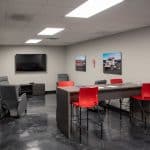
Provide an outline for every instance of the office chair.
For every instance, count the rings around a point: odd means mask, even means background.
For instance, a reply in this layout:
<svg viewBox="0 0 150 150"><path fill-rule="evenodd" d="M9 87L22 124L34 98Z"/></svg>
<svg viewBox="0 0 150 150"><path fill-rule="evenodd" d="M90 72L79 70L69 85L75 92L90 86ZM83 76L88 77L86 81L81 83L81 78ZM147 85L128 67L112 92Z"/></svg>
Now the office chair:
<svg viewBox="0 0 150 150"><path fill-rule="evenodd" d="M141 90L141 94L136 96L131 96L130 103L131 101L130 108L130 117L133 118L133 111L134 105L134 101L136 101L139 106L141 110L141 118L143 122L144 120L144 125L146 130L147 124L147 118L146 113L148 113L150 112L146 112L146 111L143 106L143 102L150 102L150 83L143 83L142 86Z"/></svg>
<svg viewBox="0 0 150 150"><path fill-rule="evenodd" d="M81 142L81 120L84 120L81 117L81 109L86 109L87 111L87 132L88 130L88 119L89 121L88 113L88 109L90 109L96 106L98 106L98 87L87 87L83 88L80 88L78 101L77 102L73 102L72 104L75 108L79 108L79 119L80 135L80 144ZM102 121L100 122L101 130L101 138L102 136ZM100 114L98 110L98 115ZM72 125L72 122L71 123Z"/></svg>
<svg viewBox="0 0 150 150"><path fill-rule="evenodd" d="M23 93L23 94L19 96L18 92L17 94L16 86L10 85L1 85L0 88L0 95L2 100L0 101L2 101L2 105L5 105L9 112L11 116L15 116L19 117L23 114L27 112L27 98L26 93Z"/></svg>
<svg viewBox="0 0 150 150"><path fill-rule="evenodd" d="M57 74L57 81L69 81L69 75L67 74Z"/></svg>
<svg viewBox="0 0 150 150"><path fill-rule="evenodd" d="M95 85L106 84L107 84L107 80L96 80L95 83Z"/></svg>

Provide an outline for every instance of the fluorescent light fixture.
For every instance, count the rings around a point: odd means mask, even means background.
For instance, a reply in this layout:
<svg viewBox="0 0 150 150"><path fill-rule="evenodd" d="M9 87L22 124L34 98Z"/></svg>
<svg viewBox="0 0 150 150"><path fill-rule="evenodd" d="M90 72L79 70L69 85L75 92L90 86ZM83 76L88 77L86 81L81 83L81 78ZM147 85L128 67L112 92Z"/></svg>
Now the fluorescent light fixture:
<svg viewBox="0 0 150 150"><path fill-rule="evenodd" d="M116 5L124 1L125 0L87 0L86 2L82 4L78 7L66 15L66 17L73 17L84 18L88 18L107 9Z"/></svg>
<svg viewBox="0 0 150 150"><path fill-rule="evenodd" d="M39 33L37 34L40 35L54 35L64 30L64 28L46 28Z"/></svg>
<svg viewBox="0 0 150 150"><path fill-rule="evenodd" d="M30 39L25 42L27 44L34 44L38 43L42 41L42 39Z"/></svg>

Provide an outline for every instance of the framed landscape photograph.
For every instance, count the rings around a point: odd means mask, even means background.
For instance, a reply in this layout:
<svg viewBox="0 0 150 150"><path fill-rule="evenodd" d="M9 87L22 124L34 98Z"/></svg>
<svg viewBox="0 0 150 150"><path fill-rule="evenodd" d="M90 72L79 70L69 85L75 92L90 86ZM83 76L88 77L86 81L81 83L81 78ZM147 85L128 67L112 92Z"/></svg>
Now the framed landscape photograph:
<svg viewBox="0 0 150 150"><path fill-rule="evenodd" d="M122 72L122 56L121 52L111 52L109 53L103 53L103 72L107 74L120 74L121 76Z"/></svg>
<svg viewBox="0 0 150 150"><path fill-rule="evenodd" d="M76 71L82 71L86 72L86 56L77 56L75 59L75 67Z"/></svg>

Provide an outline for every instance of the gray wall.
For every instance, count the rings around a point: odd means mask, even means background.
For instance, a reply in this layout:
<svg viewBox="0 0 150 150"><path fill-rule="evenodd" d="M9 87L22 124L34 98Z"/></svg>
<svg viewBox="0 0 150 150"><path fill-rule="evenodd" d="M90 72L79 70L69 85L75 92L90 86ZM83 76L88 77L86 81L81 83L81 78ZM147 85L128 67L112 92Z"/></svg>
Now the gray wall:
<svg viewBox="0 0 150 150"><path fill-rule="evenodd" d="M150 81L150 65L149 67L150 61L150 28L145 28L136 30L107 37L78 44L67 47L59 47L25 46L0 46L0 76L7 75L9 78L10 83L15 84L20 84L32 82L42 83L46 83L46 90L50 91L55 90L57 77L57 73L68 73L71 79L75 81L77 85L78 84L93 84L95 80L100 79L107 79L121 77L127 82L143 82ZM43 53L47 54L47 72L29 73L15 73L15 66L14 61L15 55L20 53ZM112 75L103 73L102 56L103 52L110 52L114 52L118 51L122 53L123 64L122 75ZM87 55L87 72L79 72L75 71L75 57L79 55ZM94 69L92 63L92 59L96 59L96 66Z"/></svg>
<svg viewBox="0 0 150 150"><path fill-rule="evenodd" d="M73 80L78 84L93 84L95 80L100 79L105 79L109 80L111 78L116 78L120 77L122 78L127 82L144 82L149 81L150 83L150 28L142 28L144 29L140 29L111 36L78 44L70 46L67 49L67 70L72 80ZM104 74L103 72L102 55L104 52L122 52L122 63L123 61L122 70L122 75L116 75ZM75 71L75 57L79 55L83 55L87 56L87 71L85 72L80 72ZM92 63L92 59L96 59L96 66L97 67L93 68Z"/></svg>
<svg viewBox="0 0 150 150"><path fill-rule="evenodd" d="M66 55L65 51L63 47L50 47L30 46L1 46L0 49L0 76L7 75L11 84L20 84L33 82L40 83L45 83L46 85L46 90L51 91L56 89L56 85L57 75L59 73L66 73L65 70L66 69L65 64L65 59ZM47 72L40 72L16 73L15 70L15 54L20 54L23 53L38 53L47 54Z"/></svg>

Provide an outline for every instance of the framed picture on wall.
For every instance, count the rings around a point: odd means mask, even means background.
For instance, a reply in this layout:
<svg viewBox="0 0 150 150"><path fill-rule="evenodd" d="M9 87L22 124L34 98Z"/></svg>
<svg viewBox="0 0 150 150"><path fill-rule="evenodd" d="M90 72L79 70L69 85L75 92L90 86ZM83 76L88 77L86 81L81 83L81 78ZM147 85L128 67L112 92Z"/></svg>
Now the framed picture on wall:
<svg viewBox="0 0 150 150"><path fill-rule="evenodd" d="M120 74L121 76L122 72L122 53L120 52L111 52L109 53L103 53L103 72L107 74Z"/></svg>
<svg viewBox="0 0 150 150"><path fill-rule="evenodd" d="M82 71L86 72L86 56L77 56L75 59L75 67L76 71Z"/></svg>

